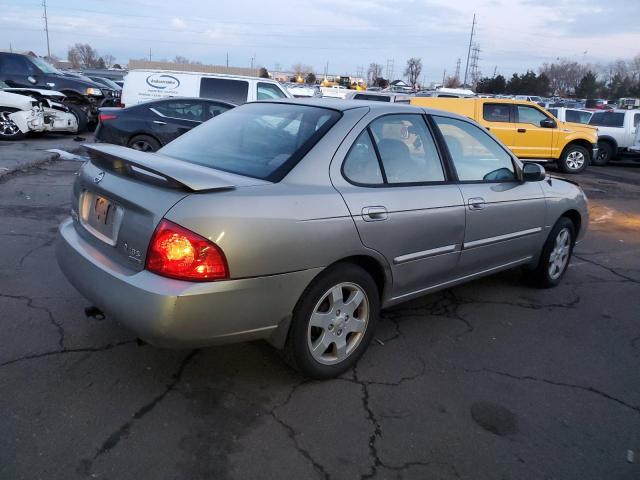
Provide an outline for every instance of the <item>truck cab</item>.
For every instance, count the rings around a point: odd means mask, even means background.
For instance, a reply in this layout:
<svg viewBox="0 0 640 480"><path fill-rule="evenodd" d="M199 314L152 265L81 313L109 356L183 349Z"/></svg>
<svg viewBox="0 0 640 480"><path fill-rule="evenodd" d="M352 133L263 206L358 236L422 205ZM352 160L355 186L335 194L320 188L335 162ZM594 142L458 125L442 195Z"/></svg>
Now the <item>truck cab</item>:
<svg viewBox="0 0 640 480"><path fill-rule="evenodd" d="M616 109L617 110L598 111L593 114L590 120L589 124L598 127L598 140L599 152L597 157L594 162L597 165L605 165L611 160L621 154L628 152L636 153L631 147L635 144L638 129L640 128L640 110L636 109L632 110L628 110Z"/></svg>

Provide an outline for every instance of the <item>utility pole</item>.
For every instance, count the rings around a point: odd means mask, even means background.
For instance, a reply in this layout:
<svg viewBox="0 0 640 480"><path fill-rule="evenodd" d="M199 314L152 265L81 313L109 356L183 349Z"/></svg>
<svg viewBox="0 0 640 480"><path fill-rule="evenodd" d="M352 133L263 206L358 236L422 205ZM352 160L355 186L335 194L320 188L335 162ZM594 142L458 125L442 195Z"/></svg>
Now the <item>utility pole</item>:
<svg viewBox="0 0 640 480"><path fill-rule="evenodd" d="M458 58L457 60L455 74L454 76L459 82L460 76L461 58Z"/></svg>
<svg viewBox="0 0 640 480"><path fill-rule="evenodd" d="M387 59L386 70L386 75L389 82L393 80L392 78L394 74L394 59Z"/></svg>
<svg viewBox="0 0 640 480"><path fill-rule="evenodd" d="M227 51L226 56L226 66L228 69L229 65L229 55Z"/></svg>
<svg viewBox="0 0 640 480"><path fill-rule="evenodd" d="M493 77L491 78L495 78L497 73L497 64L494 68Z"/></svg>
<svg viewBox="0 0 640 480"><path fill-rule="evenodd" d="M43 17L45 22L45 28L47 44L47 57L49 60L51 56L50 51L49 33L48 28L48 21L46 5L46 0L43 0L42 4L44 11Z"/></svg>
<svg viewBox="0 0 640 480"><path fill-rule="evenodd" d="M478 44L474 44L472 51L470 63L470 70L471 84L473 85L478 81L480 72L478 67L480 48Z"/></svg>
<svg viewBox="0 0 640 480"><path fill-rule="evenodd" d="M149 49L149 61L151 61L152 57L151 50L151 46Z"/></svg>
<svg viewBox="0 0 640 480"><path fill-rule="evenodd" d="M446 67L443 72L442 85L443 88L445 86L446 74Z"/></svg>
<svg viewBox="0 0 640 480"><path fill-rule="evenodd" d="M475 32L476 18L476 14L474 13L469 43L467 59L464 78L463 86L466 86L469 67L469 62L470 58L473 39Z"/></svg>

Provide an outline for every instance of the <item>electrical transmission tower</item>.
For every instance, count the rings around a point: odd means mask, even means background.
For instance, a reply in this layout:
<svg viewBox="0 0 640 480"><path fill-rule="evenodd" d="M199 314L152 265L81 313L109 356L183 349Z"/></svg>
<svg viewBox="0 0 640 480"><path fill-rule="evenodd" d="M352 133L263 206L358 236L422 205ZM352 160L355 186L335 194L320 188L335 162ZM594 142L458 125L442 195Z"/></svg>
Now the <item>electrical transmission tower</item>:
<svg viewBox="0 0 640 480"><path fill-rule="evenodd" d="M479 55L481 50L478 44L473 44L472 51L470 61L469 69L470 69L471 82L474 86L479 79L481 73L479 69L478 64L480 57Z"/></svg>
<svg viewBox="0 0 640 480"><path fill-rule="evenodd" d="M455 73L454 78L458 79L459 81L460 77L460 72L461 62L461 58L458 58L457 60Z"/></svg>
<svg viewBox="0 0 640 480"><path fill-rule="evenodd" d="M467 84L467 80L469 71L471 51L472 50L473 40L475 33L476 18L476 14L474 13L471 31L469 43L467 59L464 78L463 85L463 86Z"/></svg>
<svg viewBox="0 0 640 480"><path fill-rule="evenodd" d="M389 82L393 81L394 71L394 59L387 59L386 66L386 77Z"/></svg>

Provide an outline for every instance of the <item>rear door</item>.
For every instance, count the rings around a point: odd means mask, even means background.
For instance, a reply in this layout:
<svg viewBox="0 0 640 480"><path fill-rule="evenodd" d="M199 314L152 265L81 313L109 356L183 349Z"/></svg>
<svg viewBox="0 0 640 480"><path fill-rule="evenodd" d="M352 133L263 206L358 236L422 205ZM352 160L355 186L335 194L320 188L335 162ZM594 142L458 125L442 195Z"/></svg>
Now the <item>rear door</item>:
<svg viewBox="0 0 640 480"><path fill-rule="evenodd" d="M546 128L541 126L541 122L551 117L548 116L539 109L531 105L521 104L516 104L514 107L516 132L512 152L520 158L548 159L553 157L552 150L555 128Z"/></svg>
<svg viewBox="0 0 640 480"><path fill-rule="evenodd" d="M545 209L545 198L539 182L522 182L518 180L515 166L510 154L481 128L469 122L447 117L433 116L434 121L443 136L466 207L466 227L462 252L459 265L459 275L464 276L527 260L536 253L544 227Z"/></svg>
<svg viewBox="0 0 640 480"><path fill-rule="evenodd" d="M203 102L196 100L181 100L177 99L156 103L150 110L154 116L150 125L151 131L160 141L164 145L202 123L204 116L204 107Z"/></svg>
<svg viewBox="0 0 640 480"><path fill-rule="evenodd" d="M487 103L478 104L482 109L481 115L482 117L482 122L480 122L484 127L503 142L509 149L513 149L515 145L515 131L516 129L512 105L508 103Z"/></svg>
<svg viewBox="0 0 640 480"><path fill-rule="evenodd" d="M448 180L440 155L424 116L416 114L398 114L383 115L375 119L370 115L364 118L345 140L335 156L331 166L331 179L344 198L364 245L379 252L387 259L393 274L393 298L402 297L448 280L454 276L464 233L465 213L460 192L456 185Z"/></svg>

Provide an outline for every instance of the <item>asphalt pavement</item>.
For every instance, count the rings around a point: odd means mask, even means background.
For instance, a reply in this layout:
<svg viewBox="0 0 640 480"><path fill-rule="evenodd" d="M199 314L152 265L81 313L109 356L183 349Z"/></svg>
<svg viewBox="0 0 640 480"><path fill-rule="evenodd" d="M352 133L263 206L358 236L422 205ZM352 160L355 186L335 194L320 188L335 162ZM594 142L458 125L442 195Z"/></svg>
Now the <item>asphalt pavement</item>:
<svg viewBox="0 0 640 480"><path fill-rule="evenodd" d="M2 177L0 185L0 479L271 479L581 479L640 479L640 165L598 167L573 178L583 186L591 202L590 232L578 247L565 281L556 289L538 290L527 285L518 271L507 272L437 293L384 312L374 341L358 366L338 380L310 382L289 369L269 345L258 342L188 351L172 351L137 345L131 333L110 319L85 315L88 303L67 282L57 267L53 251L57 225L70 211L70 189L79 163L66 161L49 162ZM0 147L0 160L9 162L8 147Z"/></svg>

